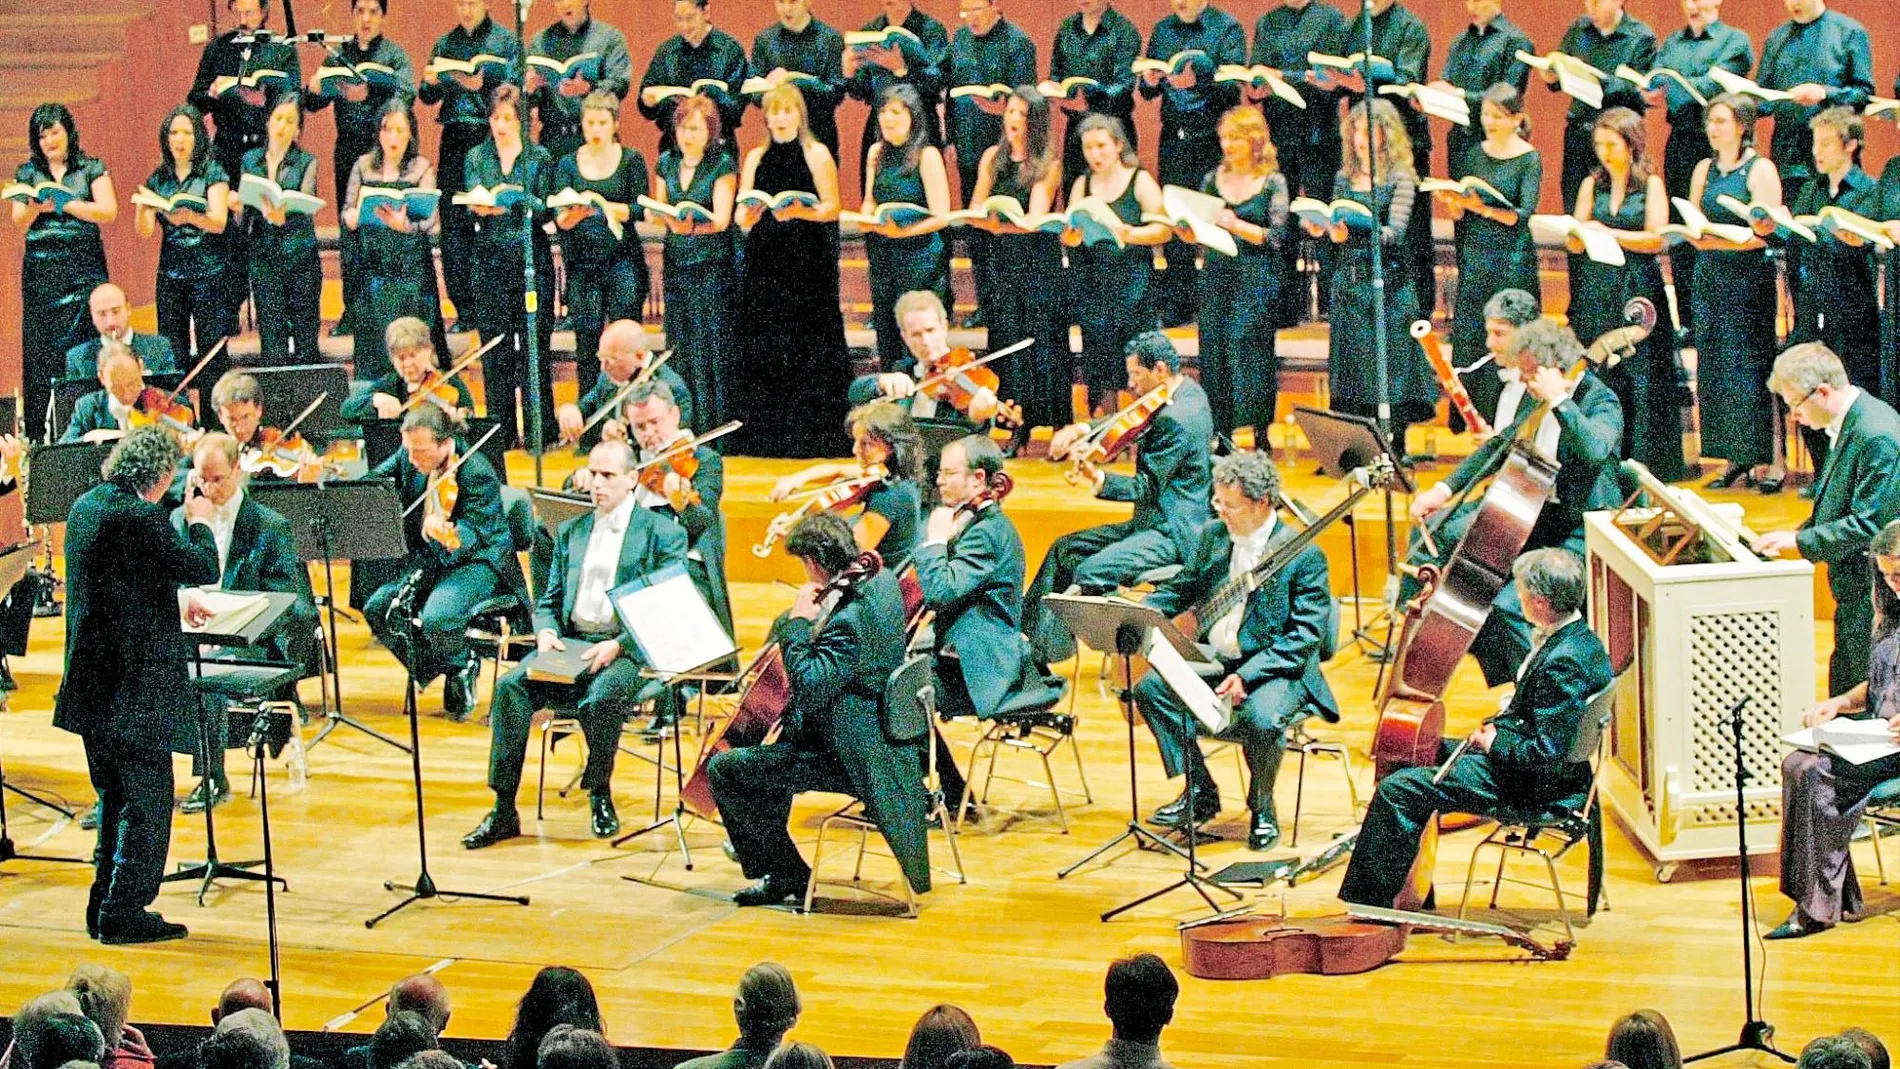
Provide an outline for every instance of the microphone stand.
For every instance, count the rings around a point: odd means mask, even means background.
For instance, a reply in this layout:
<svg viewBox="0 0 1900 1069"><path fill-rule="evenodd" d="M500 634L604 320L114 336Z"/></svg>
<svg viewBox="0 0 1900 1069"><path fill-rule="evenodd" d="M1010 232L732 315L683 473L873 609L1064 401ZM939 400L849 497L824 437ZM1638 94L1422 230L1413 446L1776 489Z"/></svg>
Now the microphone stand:
<svg viewBox="0 0 1900 1069"><path fill-rule="evenodd" d="M538 337L539 302L535 250L535 162L530 150L530 110L526 67L527 45L526 20L532 0L519 0L515 5L515 25L522 58L516 76L520 92L517 103L524 161L524 195L519 207L525 216L522 231L523 284L524 313L521 344L526 364L526 396L522 398L522 407L529 430L529 451L534 465L534 482L537 487L543 485L543 424L541 352Z"/></svg>
<svg viewBox="0 0 1900 1069"><path fill-rule="evenodd" d="M1752 955L1756 924L1752 883L1752 866L1748 848L1745 785L1749 777L1745 761L1743 709L1751 702L1751 696L1745 695L1731 708L1730 723L1734 747L1734 780L1737 804L1736 813L1742 937L1745 1011L1746 1018L1736 1042L1687 1057L1685 1063L1743 1051L1762 1052L1789 1064L1797 1060L1773 1046L1774 1026L1757 1016Z"/></svg>
<svg viewBox="0 0 1900 1069"><path fill-rule="evenodd" d="M1365 27L1361 60L1363 121L1367 145L1368 206L1372 216L1369 241L1374 360L1376 372L1376 416L1380 437L1392 443L1392 404L1390 394L1390 361L1386 317L1387 302L1383 247L1383 223L1378 203L1379 143L1373 124L1374 83L1371 62L1374 51L1373 0L1361 0L1361 14ZM1396 598L1400 571L1393 492L1388 485L1384 498L1387 577L1384 592L1388 624L1381 665L1390 657L1397 616ZM1402 441L1393 443L1395 468L1402 468L1406 444Z"/></svg>

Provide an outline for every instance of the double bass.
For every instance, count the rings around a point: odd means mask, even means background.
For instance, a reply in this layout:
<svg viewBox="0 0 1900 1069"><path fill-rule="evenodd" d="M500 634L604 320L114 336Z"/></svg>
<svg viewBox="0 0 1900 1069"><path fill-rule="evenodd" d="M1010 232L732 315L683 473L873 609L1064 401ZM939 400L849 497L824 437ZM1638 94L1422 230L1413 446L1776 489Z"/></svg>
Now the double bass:
<svg viewBox="0 0 1900 1069"><path fill-rule="evenodd" d="M740 677L744 685L734 714L705 737L696 765L679 790L682 804L689 810L707 819L718 819L719 814L710 783L709 768L712 758L734 748L766 744L774 738L793 696L781 646L775 638L757 656ZM866 550L840 571L819 591L818 599L831 601L813 624L813 634L822 629L832 610L848 590L877 575L883 564L877 552Z"/></svg>

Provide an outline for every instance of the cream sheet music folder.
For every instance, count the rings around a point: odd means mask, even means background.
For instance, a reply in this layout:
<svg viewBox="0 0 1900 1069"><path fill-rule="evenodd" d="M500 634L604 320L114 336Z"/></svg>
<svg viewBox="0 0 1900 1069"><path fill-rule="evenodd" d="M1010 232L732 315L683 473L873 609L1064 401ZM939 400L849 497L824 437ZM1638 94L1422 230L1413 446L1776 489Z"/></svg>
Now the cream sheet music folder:
<svg viewBox="0 0 1900 1069"><path fill-rule="evenodd" d="M233 634L240 631L266 609L270 600L261 594L238 594L226 592L213 587L183 587L178 592L182 630L187 634L211 633L221 635ZM214 615L205 624L195 627L182 622L185 604L193 596Z"/></svg>
<svg viewBox="0 0 1900 1069"><path fill-rule="evenodd" d="M1219 734L1227 730L1232 721L1233 707L1228 701L1218 696L1187 660L1163 637L1158 629L1150 628L1143 643L1143 654L1162 679L1188 707L1195 717L1210 734Z"/></svg>
<svg viewBox="0 0 1900 1069"><path fill-rule="evenodd" d="M1830 754L1859 765L1900 753L1900 745L1894 742L1891 730L1885 720L1837 718L1815 727L1805 728L1784 736L1783 742L1804 751Z"/></svg>
<svg viewBox="0 0 1900 1069"><path fill-rule="evenodd" d="M677 564L617 587L609 595L615 611L640 648L654 674L664 680L692 672L728 659L738 653L735 645L691 579L684 564Z"/></svg>

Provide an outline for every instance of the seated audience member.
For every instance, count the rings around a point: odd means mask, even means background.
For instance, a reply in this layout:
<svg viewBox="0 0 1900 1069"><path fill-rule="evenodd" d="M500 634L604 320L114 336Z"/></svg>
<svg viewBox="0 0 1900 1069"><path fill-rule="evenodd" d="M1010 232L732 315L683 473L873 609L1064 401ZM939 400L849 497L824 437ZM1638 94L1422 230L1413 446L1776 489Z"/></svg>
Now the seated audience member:
<svg viewBox="0 0 1900 1069"><path fill-rule="evenodd" d="M213 1033L199 1048L200 1063L203 1069L290 1069L291 1057L287 1039L281 1027L267 1010L247 1007L220 1019Z"/></svg>
<svg viewBox="0 0 1900 1069"><path fill-rule="evenodd" d="M766 1062L763 1069L834 1069L832 1060L822 1049L812 1044L801 1042L788 1042L777 1048Z"/></svg>
<svg viewBox="0 0 1900 1069"><path fill-rule="evenodd" d="M398 1065L395 1069L469 1069L464 1063L448 1052L437 1049L420 1051L410 1056Z"/></svg>
<svg viewBox="0 0 1900 1069"><path fill-rule="evenodd" d="M565 1024L604 1033L598 1002L590 982L577 970L561 966L547 966L538 972L518 1004L515 1022L506 1040L498 1069L536 1069L539 1044L555 1026Z"/></svg>
<svg viewBox="0 0 1900 1069"><path fill-rule="evenodd" d="M435 1035L439 1037L445 1031L451 1016L450 999L445 985L433 974L419 973L404 978L393 985L386 1001L387 1012L390 1016L403 1011L415 1012L428 1021Z"/></svg>
<svg viewBox="0 0 1900 1069"><path fill-rule="evenodd" d="M784 1036L796 1023L802 1008L791 974L784 966L770 961L753 965L742 977L733 1000L733 1013L741 1034L728 1050L683 1062L674 1069L759 1069L783 1040Z"/></svg>
<svg viewBox="0 0 1900 1069"><path fill-rule="evenodd" d="M969 1050L955 1053L945 1063L947 1069L1015 1069L1016 1062L1011 1055L993 1046L981 1045Z"/></svg>
<svg viewBox="0 0 1900 1069"><path fill-rule="evenodd" d="M375 1032L367 1046L367 1063L361 1069L392 1069L411 1056L424 1050L439 1049L435 1032L429 1019L413 1011L399 1010L389 1014Z"/></svg>
<svg viewBox="0 0 1900 1069"><path fill-rule="evenodd" d="M618 1069L618 1053L598 1031L562 1024L554 1027L541 1042L537 1052L537 1069Z"/></svg>
<svg viewBox="0 0 1900 1069"><path fill-rule="evenodd" d="M1887 1049L1880 1039L1866 1029L1858 1027L1849 1027L1839 1034L1843 1037L1851 1040L1868 1055L1871 1069L1891 1069L1891 1059Z"/></svg>
<svg viewBox="0 0 1900 1069"><path fill-rule="evenodd" d="M105 1054L104 1040L96 1025L84 1017L80 1003L70 991L60 990L38 996L26 1003L11 1019L12 1041L4 1059L12 1069L56 1069L71 1060L98 1062Z"/></svg>
<svg viewBox="0 0 1900 1069"><path fill-rule="evenodd" d="M1606 1058L1619 1062L1631 1069L1682 1069L1683 1061L1678 1043L1669 1022L1658 1010L1642 1009L1625 1015L1613 1025L1607 1043Z"/></svg>
<svg viewBox="0 0 1900 1069"><path fill-rule="evenodd" d="M978 1027L968 1013L956 1005L940 1004L925 1011L912 1028L899 1069L946 1069L950 1056L973 1049L981 1044Z"/></svg>
<svg viewBox="0 0 1900 1069"><path fill-rule="evenodd" d="M1154 954L1144 953L1112 962L1106 975L1104 1010L1112 1025L1112 1036L1100 1053L1064 1064L1060 1069L1173 1069L1161 1056L1158 1042L1162 1031L1172 1019L1180 984L1166 963Z"/></svg>
<svg viewBox="0 0 1900 1069"><path fill-rule="evenodd" d="M139 1030L129 1024L132 985L129 976L115 969L95 964L82 964L74 970L65 987L80 1003L82 1013L100 1029L108 1052L102 1065L106 1069L137 1069L153 1066L155 1059Z"/></svg>
<svg viewBox="0 0 1900 1069"><path fill-rule="evenodd" d="M1796 1064L1796 1069L1871 1069L1871 1060L1865 1050L1852 1039L1842 1035L1819 1037L1809 1042L1802 1050Z"/></svg>
<svg viewBox="0 0 1900 1069"><path fill-rule="evenodd" d="M210 1012L210 1021L215 1026L225 1017L245 1009L259 1009L268 1013L272 1007L272 1000L268 988L263 981L252 978L241 978L228 984ZM158 1056L155 1069L196 1069L200 1064L198 1048L190 1047Z"/></svg>

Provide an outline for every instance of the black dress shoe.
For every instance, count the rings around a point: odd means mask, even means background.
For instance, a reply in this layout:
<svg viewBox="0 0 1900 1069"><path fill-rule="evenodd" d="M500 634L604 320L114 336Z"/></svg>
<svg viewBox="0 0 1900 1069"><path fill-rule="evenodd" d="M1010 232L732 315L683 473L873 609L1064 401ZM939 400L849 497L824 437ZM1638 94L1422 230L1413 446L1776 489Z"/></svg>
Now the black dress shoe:
<svg viewBox="0 0 1900 1069"><path fill-rule="evenodd" d="M1197 786L1193 794L1194 809L1189 820L1189 794L1185 792L1175 800L1161 807L1147 821L1156 826L1176 828L1200 825L1213 819L1219 814L1220 806L1217 790L1212 784L1204 786Z"/></svg>
<svg viewBox="0 0 1900 1069"><path fill-rule="evenodd" d="M194 814L202 812L207 808L207 798L211 809L224 804L230 800L231 794L228 783L210 783L208 791L206 782L202 781L180 804L180 812L187 814Z"/></svg>
<svg viewBox="0 0 1900 1069"><path fill-rule="evenodd" d="M739 907L769 906L801 901L805 888L804 882L796 882L784 877L769 875L734 893L732 902Z"/></svg>
<svg viewBox="0 0 1900 1069"><path fill-rule="evenodd" d="M1247 844L1249 850L1257 852L1272 851L1279 843L1282 835L1281 830L1273 816L1269 814L1253 813L1251 817Z"/></svg>
<svg viewBox="0 0 1900 1069"><path fill-rule="evenodd" d="M18 685L10 670L10 667L4 659L0 659L0 690L11 691L18 689Z"/></svg>
<svg viewBox="0 0 1900 1069"><path fill-rule="evenodd" d="M1765 934L1763 938L1770 940L1780 940L1800 938L1828 930L1835 925L1808 918L1797 908L1777 927Z"/></svg>
<svg viewBox="0 0 1900 1069"><path fill-rule="evenodd" d="M471 656L459 667L444 674L443 706L446 717L454 722L464 722L475 703L476 682L479 672L479 661Z"/></svg>
<svg viewBox="0 0 1900 1069"><path fill-rule="evenodd" d="M476 828L462 839L462 845L469 850L481 849L520 835L521 831L518 814L511 809L504 815L499 808L485 815Z"/></svg>
<svg viewBox="0 0 1900 1069"><path fill-rule="evenodd" d="M77 824L80 830L92 831L97 829L100 821L101 807L96 801L94 805L78 813L77 818Z"/></svg>
<svg viewBox="0 0 1900 1069"><path fill-rule="evenodd" d="M1728 489L1747 478L1749 470L1746 465L1736 464L1731 464L1727 470L1704 484L1706 488L1715 489Z"/></svg>
<svg viewBox="0 0 1900 1069"><path fill-rule="evenodd" d="M620 824L611 795L605 792L598 792L590 794L591 810L591 833L598 838L612 838L620 832Z"/></svg>
<svg viewBox="0 0 1900 1069"><path fill-rule="evenodd" d="M125 945L158 942L185 938L188 934L187 926L167 921L155 912L144 911L121 919L102 919L99 926L99 941L107 945Z"/></svg>

